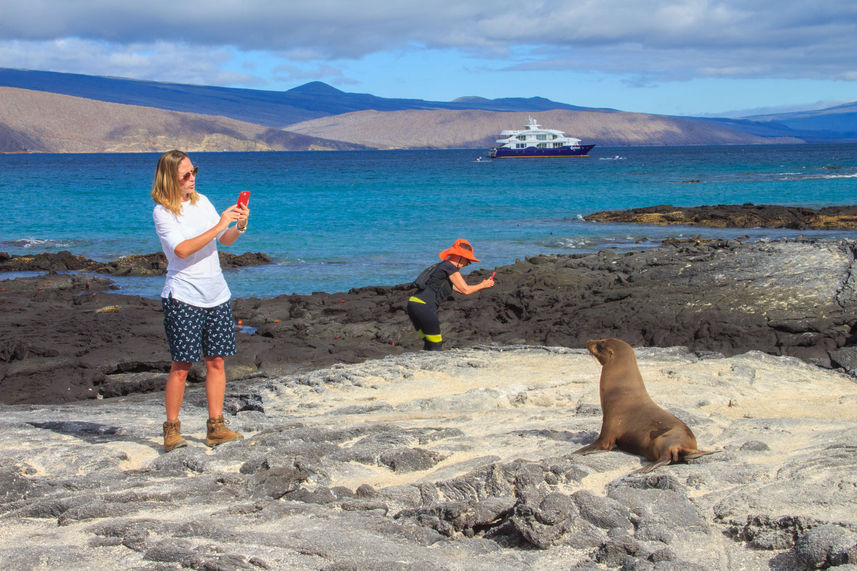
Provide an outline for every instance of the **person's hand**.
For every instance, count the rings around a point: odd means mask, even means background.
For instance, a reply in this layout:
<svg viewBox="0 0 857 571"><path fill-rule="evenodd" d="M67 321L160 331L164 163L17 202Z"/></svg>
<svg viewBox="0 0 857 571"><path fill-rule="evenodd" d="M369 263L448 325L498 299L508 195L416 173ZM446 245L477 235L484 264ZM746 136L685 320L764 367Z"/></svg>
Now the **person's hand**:
<svg viewBox="0 0 857 571"><path fill-rule="evenodd" d="M224 210L221 214L219 225L222 229L226 229L231 224L238 221L240 217L240 213L238 211L238 205L232 205Z"/></svg>
<svg viewBox="0 0 857 571"><path fill-rule="evenodd" d="M488 288L492 287L496 284L495 283L493 278L487 278L481 282L481 284L484 288Z"/></svg>
<svg viewBox="0 0 857 571"><path fill-rule="evenodd" d="M246 227L247 222L250 214L250 210L248 206L244 204L240 204L237 208L238 218L238 223L239 227Z"/></svg>

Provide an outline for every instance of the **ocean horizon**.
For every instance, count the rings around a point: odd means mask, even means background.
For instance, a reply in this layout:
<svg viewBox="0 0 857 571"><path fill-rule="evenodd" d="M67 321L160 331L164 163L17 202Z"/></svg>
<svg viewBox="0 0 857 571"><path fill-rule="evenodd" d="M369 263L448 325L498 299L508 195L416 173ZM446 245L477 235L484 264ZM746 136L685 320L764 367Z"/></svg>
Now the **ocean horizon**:
<svg viewBox="0 0 857 571"><path fill-rule="evenodd" d="M856 203L857 144L678 147L596 147L587 158L488 160L487 150L359 151L223 153L188 153L200 169L196 189L210 198L219 212L235 201L240 190L251 190L249 229L234 246L220 249L229 253L262 252L274 259L271 265L228 270L225 275L235 297L272 297L280 294L345 291L357 287L408 283L458 237L469 239L480 262L469 269L493 269L538 254L583 254L610 248L621 251L655 246L669 238L772 238L789 237L856 238L857 232L799 231L776 229L718 229L682 226L669 227L585 222L582 217L597 212L659 205L774 204L815 208ZM0 251L18 255L65 251L101 261L160 251L152 220L151 182L159 153L62 155L40 154L0 155L0 187L11 211L0 223ZM157 298L163 278L114 278L122 293Z"/></svg>

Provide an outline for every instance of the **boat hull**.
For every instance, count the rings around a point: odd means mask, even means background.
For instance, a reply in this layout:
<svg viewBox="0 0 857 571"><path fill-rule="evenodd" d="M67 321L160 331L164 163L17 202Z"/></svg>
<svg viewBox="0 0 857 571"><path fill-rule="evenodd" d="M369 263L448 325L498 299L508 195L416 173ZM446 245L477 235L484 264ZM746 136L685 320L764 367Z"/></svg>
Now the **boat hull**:
<svg viewBox="0 0 857 571"><path fill-rule="evenodd" d="M521 149L517 149L502 147L492 148L489 155L491 159L500 158L531 158L554 157L574 157L587 156L589 152L595 145L581 145L574 147L567 146L558 148L543 148L529 147Z"/></svg>

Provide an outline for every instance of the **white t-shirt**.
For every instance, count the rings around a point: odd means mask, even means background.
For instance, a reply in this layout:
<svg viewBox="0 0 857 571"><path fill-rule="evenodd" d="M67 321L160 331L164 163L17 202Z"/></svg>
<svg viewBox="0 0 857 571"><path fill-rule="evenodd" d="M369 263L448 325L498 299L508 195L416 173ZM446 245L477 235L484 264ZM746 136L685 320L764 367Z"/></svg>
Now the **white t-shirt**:
<svg viewBox="0 0 857 571"><path fill-rule="evenodd" d="M153 216L157 234L168 262L166 279L161 296L168 299L171 295L175 299L197 307L214 307L230 300L231 293L221 271L216 243L222 233L197 252L185 258L179 258L175 253L175 248L185 240L196 237L215 226L221 218L212 204L205 196L200 194L197 202L194 206L188 201L183 203L181 214L177 216L159 204L154 207Z"/></svg>

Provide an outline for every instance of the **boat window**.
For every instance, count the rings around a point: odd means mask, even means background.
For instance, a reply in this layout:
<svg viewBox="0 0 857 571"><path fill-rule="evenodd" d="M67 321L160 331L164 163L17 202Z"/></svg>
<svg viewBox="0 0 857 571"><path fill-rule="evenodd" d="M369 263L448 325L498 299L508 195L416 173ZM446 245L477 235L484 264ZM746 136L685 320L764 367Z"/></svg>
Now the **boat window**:
<svg viewBox="0 0 857 571"><path fill-rule="evenodd" d="M526 144L522 143L517 143L515 147L521 149L526 148Z"/></svg>
<svg viewBox="0 0 857 571"><path fill-rule="evenodd" d="M537 148L547 148L547 143L538 143Z"/></svg>
<svg viewBox="0 0 857 571"><path fill-rule="evenodd" d="M547 140L547 135L543 134L540 134L536 136L537 140L544 141L542 140Z"/></svg>
<svg viewBox="0 0 857 571"><path fill-rule="evenodd" d="M518 134L517 139L523 141L526 139L526 136L524 135L519 135Z"/></svg>

